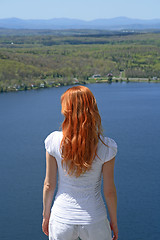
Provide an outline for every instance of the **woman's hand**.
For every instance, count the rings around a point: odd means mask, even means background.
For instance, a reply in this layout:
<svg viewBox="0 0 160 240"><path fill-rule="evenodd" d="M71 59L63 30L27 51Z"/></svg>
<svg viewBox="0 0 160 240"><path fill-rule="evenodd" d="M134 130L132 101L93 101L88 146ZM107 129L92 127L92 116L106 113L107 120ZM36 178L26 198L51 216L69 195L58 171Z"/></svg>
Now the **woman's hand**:
<svg viewBox="0 0 160 240"><path fill-rule="evenodd" d="M113 231L113 236L112 240L118 240L118 228L117 223L115 226L113 223L113 225L110 223L111 230Z"/></svg>
<svg viewBox="0 0 160 240"><path fill-rule="evenodd" d="M48 236L49 234L49 229L48 231L49 225L49 218L43 218L42 226L42 230L44 233L44 234Z"/></svg>

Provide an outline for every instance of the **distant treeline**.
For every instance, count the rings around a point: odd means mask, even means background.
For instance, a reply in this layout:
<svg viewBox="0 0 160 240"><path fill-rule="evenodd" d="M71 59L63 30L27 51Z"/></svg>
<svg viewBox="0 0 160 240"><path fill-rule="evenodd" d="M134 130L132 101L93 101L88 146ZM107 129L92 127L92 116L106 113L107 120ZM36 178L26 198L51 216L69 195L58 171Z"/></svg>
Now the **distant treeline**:
<svg viewBox="0 0 160 240"><path fill-rule="evenodd" d="M121 71L126 78L147 78L160 77L160 33L123 32L98 31L94 30L89 31L83 30L67 31L53 31L45 30L42 34L42 30L38 30L33 32L30 30L14 30L6 30L0 29L0 89L16 85L22 86L35 85L48 82L52 83L75 81L75 80L86 81L93 75L96 74L106 77L108 73L112 73L117 79L120 75Z"/></svg>

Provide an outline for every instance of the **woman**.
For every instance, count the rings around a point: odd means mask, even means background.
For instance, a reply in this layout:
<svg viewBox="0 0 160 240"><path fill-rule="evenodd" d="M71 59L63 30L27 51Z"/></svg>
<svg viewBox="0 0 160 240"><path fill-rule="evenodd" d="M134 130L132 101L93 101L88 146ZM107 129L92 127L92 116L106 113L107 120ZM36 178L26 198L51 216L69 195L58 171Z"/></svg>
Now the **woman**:
<svg viewBox="0 0 160 240"><path fill-rule="evenodd" d="M98 110L95 98L92 93L87 87L81 86L77 86L69 89L61 96L62 113L64 116L64 120L62 124L62 132L58 131L53 132L45 139L46 157L46 174L43 191L43 219L42 228L44 233L49 236L49 240L75 240L80 238L82 240L105 240L118 239L117 214L117 204L116 189L114 183L114 168L115 156L117 152L117 146L114 140L108 137L102 137L101 119ZM103 174L103 190L109 213L110 219L110 225L109 223L104 203L101 196L101 177ZM56 186L57 172L58 170L58 188L52 209L50 210ZM113 239L111 236L111 228L113 231Z"/></svg>

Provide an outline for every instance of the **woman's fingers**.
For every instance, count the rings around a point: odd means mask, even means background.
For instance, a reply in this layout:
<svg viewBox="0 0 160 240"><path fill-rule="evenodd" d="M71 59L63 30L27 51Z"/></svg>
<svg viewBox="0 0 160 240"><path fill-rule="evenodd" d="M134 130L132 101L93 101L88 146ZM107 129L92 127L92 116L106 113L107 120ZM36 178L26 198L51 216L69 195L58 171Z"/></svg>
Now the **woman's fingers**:
<svg viewBox="0 0 160 240"><path fill-rule="evenodd" d="M110 223L111 230L113 231L113 236L112 240L118 240L118 228L117 224L112 224Z"/></svg>
<svg viewBox="0 0 160 240"><path fill-rule="evenodd" d="M48 236L48 226L43 226L42 229L44 233L44 234Z"/></svg>
<svg viewBox="0 0 160 240"><path fill-rule="evenodd" d="M112 239L113 240L118 240L118 234L115 234Z"/></svg>
<svg viewBox="0 0 160 240"><path fill-rule="evenodd" d="M43 230L44 234L48 236L49 234L48 228L49 222L48 220L43 219L42 228L42 232Z"/></svg>

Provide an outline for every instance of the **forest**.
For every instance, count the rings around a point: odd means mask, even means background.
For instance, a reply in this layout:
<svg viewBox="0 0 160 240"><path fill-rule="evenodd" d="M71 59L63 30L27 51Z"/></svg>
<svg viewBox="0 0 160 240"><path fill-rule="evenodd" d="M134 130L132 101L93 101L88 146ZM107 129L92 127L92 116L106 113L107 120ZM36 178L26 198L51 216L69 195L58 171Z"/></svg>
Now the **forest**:
<svg viewBox="0 0 160 240"><path fill-rule="evenodd" d="M16 90L25 90L33 88L48 87L79 83L83 83L108 80L119 81L128 80L126 81L136 80L155 81L159 82L160 76L160 32L152 32L117 31L83 30L67 30L63 31L45 30L12 30L0 29L0 92Z"/></svg>

